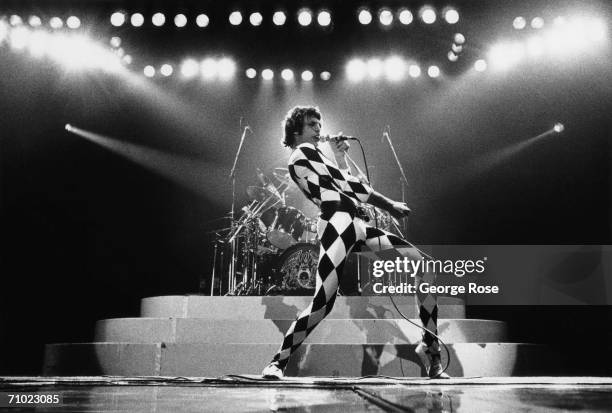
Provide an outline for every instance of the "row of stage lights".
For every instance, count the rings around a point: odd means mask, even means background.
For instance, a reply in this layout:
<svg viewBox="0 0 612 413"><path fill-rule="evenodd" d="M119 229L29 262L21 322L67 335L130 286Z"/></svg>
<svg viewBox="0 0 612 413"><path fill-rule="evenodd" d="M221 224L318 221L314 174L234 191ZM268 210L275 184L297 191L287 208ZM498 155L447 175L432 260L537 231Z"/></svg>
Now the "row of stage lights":
<svg viewBox="0 0 612 413"><path fill-rule="evenodd" d="M369 25L374 19L373 15L376 14L381 25L390 26L396 19L403 25L410 25L415 19L413 14L407 7L394 11L389 8L382 8L375 13L367 8L360 8L356 14L357 20L363 25ZM320 10L316 13L310 9L302 8L296 14L297 22L302 26L310 26L316 18L318 25L322 27L330 26L332 22L332 13L328 10ZM145 16L141 13L128 14L120 10L110 15L110 21L113 26L119 27L128 23L135 27L142 27L146 21ZM424 6L417 13L421 21L426 24L434 24L438 19L438 12L432 6ZM455 8L447 7L440 12L447 24L456 24L459 20L459 13ZM241 11L235 10L228 15L228 22L235 27L242 24L246 16ZM272 15L271 22L277 26L283 26L287 21L287 12L278 9ZM166 25L167 17L163 12L157 12L152 15L150 19L153 26L160 27ZM261 26L264 22L264 18L261 12L251 12L248 16L249 23L253 26ZM210 17L204 13L199 13L194 20L197 27L207 27L210 23ZM173 16L174 25L179 28L187 26L188 18L186 14L180 13Z"/></svg>
<svg viewBox="0 0 612 413"><path fill-rule="evenodd" d="M26 24L33 28L38 28L43 27L47 24L51 29L62 29L64 26L70 29L77 29L81 27L81 20L76 16L69 16L65 21L60 17L56 16L50 17L45 25L42 18L36 15L30 15L24 20L20 15L12 15L8 17L8 24L13 27L25 26ZM4 17L0 20L7 20Z"/></svg>

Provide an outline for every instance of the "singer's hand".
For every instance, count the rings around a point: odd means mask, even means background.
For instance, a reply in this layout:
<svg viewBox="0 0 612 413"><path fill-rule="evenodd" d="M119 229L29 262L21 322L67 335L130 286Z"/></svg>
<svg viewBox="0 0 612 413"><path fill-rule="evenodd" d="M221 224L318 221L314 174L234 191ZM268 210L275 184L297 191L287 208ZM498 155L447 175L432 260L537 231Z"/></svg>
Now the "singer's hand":
<svg viewBox="0 0 612 413"><path fill-rule="evenodd" d="M335 155L344 155L344 154L350 147L350 145L347 140L342 141L338 140L330 140L330 145ZM341 131L337 136L339 137L343 136Z"/></svg>
<svg viewBox="0 0 612 413"><path fill-rule="evenodd" d="M399 220L402 219L406 217L411 213L411 209L406 204L402 202L397 202L395 200L392 204L392 209L388 211L395 218Z"/></svg>

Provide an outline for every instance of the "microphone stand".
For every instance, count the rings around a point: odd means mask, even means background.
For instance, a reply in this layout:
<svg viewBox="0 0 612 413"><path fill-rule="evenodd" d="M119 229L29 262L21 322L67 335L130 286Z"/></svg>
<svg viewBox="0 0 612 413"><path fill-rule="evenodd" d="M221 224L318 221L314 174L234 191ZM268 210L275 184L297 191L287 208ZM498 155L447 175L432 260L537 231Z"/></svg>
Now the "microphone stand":
<svg viewBox="0 0 612 413"><path fill-rule="evenodd" d="M400 161L398 157L390 137L390 127L391 126L387 125L384 130L383 135L383 141L385 137L388 142L401 175L401 178L402 202L406 203L406 190L408 186L408 182L404 171ZM408 231L407 224L407 219L403 217L403 227L405 236L407 236Z"/></svg>
<svg viewBox="0 0 612 413"><path fill-rule="evenodd" d="M232 201L230 214L231 226L233 230L236 224L234 220L235 214L235 195L236 173L237 164L246 136L246 132L251 130L247 124L243 130L240 141L229 176L231 178L232 190ZM235 286L235 271L237 242L236 237L230 241L231 254L228 277L228 292L234 291Z"/></svg>

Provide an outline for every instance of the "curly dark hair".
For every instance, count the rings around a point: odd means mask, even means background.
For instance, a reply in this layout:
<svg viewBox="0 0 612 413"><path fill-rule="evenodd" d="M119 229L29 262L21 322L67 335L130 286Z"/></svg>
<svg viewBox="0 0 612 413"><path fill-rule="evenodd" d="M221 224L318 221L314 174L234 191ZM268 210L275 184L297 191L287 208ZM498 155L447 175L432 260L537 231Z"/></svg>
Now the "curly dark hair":
<svg viewBox="0 0 612 413"><path fill-rule="evenodd" d="M281 142L285 147L293 147L295 143L295 133L300 134L303 129L305 118L314 117L319 120L321 120L321 114L317 106L296 106L289 111L282 123L282 126L284 130L284 137Z"/></svg>

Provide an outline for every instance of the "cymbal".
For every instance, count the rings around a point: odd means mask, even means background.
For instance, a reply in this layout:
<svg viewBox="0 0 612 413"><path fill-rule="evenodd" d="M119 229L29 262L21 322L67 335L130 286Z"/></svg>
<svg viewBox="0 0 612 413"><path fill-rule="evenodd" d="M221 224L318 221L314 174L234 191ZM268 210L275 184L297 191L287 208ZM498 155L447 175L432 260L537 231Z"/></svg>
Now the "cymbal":
<svg viewBox="0 0 612 413"><path fill-rule="evenodd" d="M256 186L249 186L246 191L248 196L253 200L259 201L261 202L271 197L274 198L280 198L276 194L269 190L265 188Z"/></svg>

